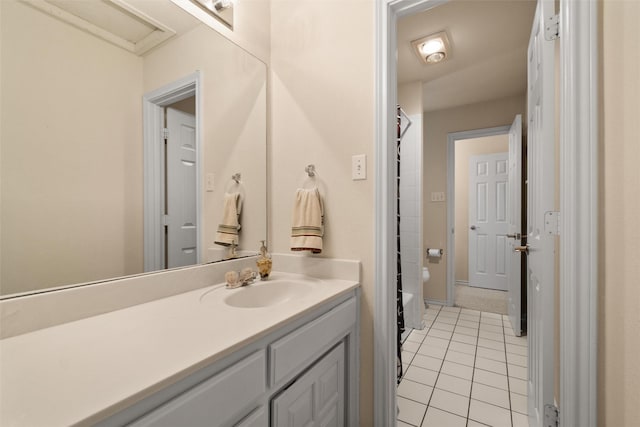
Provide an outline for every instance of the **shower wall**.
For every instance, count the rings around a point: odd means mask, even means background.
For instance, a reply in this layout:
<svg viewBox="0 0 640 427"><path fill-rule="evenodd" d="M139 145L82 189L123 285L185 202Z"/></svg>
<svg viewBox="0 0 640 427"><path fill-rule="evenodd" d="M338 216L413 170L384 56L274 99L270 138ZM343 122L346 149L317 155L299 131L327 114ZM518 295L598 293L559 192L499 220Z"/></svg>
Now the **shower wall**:
<svg viewBox="0 0 640 427"><path fill-rule="evenodd" d="M413 298L405 308L405 323L408 328L422 328L422 318L424 307L422 292L422 233L421 226L422 160L422 114L409 115L412 124L406 132L401 142L400 191L400 207L401 261L403 292L412 294ZM405 125L403 121L403 130Z"/></svg>

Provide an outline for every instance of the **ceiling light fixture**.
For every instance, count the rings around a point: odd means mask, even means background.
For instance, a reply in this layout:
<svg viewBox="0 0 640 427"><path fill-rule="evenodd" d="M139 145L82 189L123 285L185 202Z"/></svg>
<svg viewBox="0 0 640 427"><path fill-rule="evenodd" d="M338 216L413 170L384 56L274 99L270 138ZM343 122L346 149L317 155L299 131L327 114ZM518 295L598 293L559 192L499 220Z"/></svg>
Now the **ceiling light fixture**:
<svg viewBox="0 0 640 427"><path fill-rule="evenodd" d="M451 49L447 35L445 31L441 31L441 32L420 38L411 42L412 45L416 53L425 64L433 64L441 62L449 57Z"/></svg>

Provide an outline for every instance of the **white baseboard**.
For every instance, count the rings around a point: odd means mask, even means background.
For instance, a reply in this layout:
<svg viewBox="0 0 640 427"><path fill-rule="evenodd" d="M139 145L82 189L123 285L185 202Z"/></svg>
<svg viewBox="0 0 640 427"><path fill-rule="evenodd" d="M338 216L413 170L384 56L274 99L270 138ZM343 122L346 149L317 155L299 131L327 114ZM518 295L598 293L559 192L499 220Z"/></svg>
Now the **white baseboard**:
<svg viewBox="0 0 640 427"><path fill-rule="evenodd" d="M456 285L460 285L469 286L469 281L467 280L456 280L455 283Z"/></svg>
<svg viewBox="0 0 640 427"><path fill-rule="evenodd" d="M445 300L426 299L425 298L425 302L428 306L430 304L446 306L448 305L446 300Z"/></svg>

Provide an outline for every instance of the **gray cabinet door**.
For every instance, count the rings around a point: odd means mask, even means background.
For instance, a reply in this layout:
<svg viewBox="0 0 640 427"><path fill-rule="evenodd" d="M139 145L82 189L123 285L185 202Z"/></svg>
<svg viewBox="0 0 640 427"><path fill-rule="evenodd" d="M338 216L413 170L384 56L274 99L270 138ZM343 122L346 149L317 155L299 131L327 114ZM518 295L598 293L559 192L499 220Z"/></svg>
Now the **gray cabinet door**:
<svg viewBox="0 0 640 427"><path fill-rule="evenodd" d="M286 389L272 400L272 414L273 426L278 427L343 427L345 423L345 355L344 344L341 342Z"/></svg>

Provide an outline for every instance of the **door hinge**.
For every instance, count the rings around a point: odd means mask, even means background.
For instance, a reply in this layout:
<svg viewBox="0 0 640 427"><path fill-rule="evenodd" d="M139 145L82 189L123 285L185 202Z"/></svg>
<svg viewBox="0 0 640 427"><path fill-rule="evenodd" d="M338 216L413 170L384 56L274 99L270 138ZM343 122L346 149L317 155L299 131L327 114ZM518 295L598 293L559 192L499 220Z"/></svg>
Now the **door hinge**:
<svg viewBox="0 0 640 427"><path fill-rule="evenodd" d="M162 215L162 225L164 226L168 226L169 224L169 215Z"/></svg>
<svg viewBox="0 0 640 427"><path fill-rule="evenodd" d="M162 138L166 140L169 138L169 132L168 128L163 128L161 132L162 132Z"/></svg>
<svg viewBox="0 0 640 427"><path fill-rule="evenodd" d="M547 404L544 407L544 427L559 427L559 409L555 405Z"/></svg>
<svg viewBox="0 0 640 427"><path fill-rule="evenodd" d="M556 211L549 211L544 213L544 230L546 234L551 235L560 235L560 212Z"/></svg>
<svg viewBox="0 0 640 427"><path fill-rule="evenodd" d="M548 42L559 38L559 15L557 14L548 18L545 24L545 38Z"/></svg>

